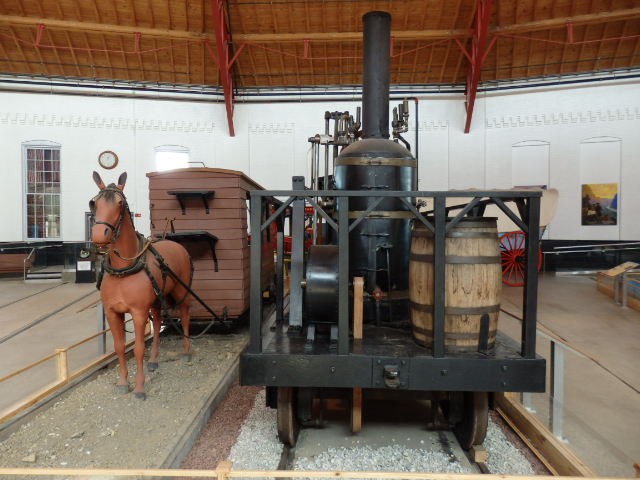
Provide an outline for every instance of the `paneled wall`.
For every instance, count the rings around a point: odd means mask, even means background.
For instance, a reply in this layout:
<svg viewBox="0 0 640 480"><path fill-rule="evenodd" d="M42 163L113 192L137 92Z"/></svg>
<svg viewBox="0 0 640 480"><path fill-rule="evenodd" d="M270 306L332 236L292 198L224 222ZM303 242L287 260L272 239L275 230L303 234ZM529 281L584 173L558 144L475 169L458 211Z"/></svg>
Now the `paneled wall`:
<svg viewBox="0 0 640 480"><path fill-rule="evenodd" d="M455 95L426 95L418 97L419 118L416 129L415 102L410 102L410 131L404 135L413 146L418 139L419 183L420 189L509 188L515 185L547 185L560 191L559 211L549 228L549 239L640 240L640 189L636 188L640 178L640 82L627 82L483 93L478 94L470 134L464 134L464 97ZM154 147L170 144L188 147L191 161L213 167L241 170L268 189L290 188L291 175L309 175L309 137L324 132L324 111L355 111L359 103L352 101L236 104L234 118L236 137L229 137L224 103L0 92L0 163L3 200L1 204L0 241L23 241L23 179L21 157L21 143L33 140L47 140L61 144L62 208L61 234L64 241L84 240L84 217L89 199L97 192L90 173L100 169L96 158L102 150L113 150L120 156L120 165L113 171L100 171L105 181L114 181L124 169L130 176L125 192L136 215L136 227L146 235L149 231L147 172L154 171ZM617 226L581 225L581 184L586 183L615 183L619 183L619 217Z"/></svg>

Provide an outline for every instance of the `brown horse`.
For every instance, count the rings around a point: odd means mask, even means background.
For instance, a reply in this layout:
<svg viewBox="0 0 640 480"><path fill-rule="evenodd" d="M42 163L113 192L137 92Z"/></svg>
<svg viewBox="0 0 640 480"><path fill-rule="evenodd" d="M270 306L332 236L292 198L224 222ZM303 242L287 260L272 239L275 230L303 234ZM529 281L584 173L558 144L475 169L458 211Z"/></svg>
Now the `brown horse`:
<svg viewBox="0 0 640 480"><path fill-rule="evenodd" d="M123 192L127 176L126 172L119 177L118 184L105 185L98 173L94 171L93 178L101 192L89 202L95 219L91 232L91 239L101 253L105 254L102 271L103 275L98 282L105 313L113 336L114 348L119 360L119 372L118 389L124 393L129 391L127 366L125 356L125 332L124 315L129 312L133 318L135 337L134 351L137 365L134 393L137 398L145 399L143 360L145 349L145 328L151 311L153 322L153 338L148 365L150 372L158 368L159 338L161 323L161 310L167 310L171 301L179 307L183 330L183 356L190 358L188 290L185 285L190 285L193 273L190 257L185 248L174 242L165 240L150 242L135 230L130 210Z"/></svg>

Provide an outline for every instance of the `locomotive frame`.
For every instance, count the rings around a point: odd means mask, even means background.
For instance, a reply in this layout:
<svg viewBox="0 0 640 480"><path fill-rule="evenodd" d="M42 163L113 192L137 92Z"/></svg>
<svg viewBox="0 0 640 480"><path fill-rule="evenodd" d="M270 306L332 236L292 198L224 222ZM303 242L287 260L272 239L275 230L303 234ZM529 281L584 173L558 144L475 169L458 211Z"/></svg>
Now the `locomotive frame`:
<svg viewBox="0 0 640 480"><path fill-rule="evenodd" d="M539 244L540 191L491 190L487 191L387 191L305 190L303 177L294 177L293 190L251 191L252 205L259 206L251 211L251 231L262 231L277 222L276 312L264 322L260 291L252 288L250 302L250 344L241 357L241 382L245 385L261 385L279 396L269 403L277 407L279 415L290 415L295 403L290 389L305 388L354 388L441 392L544 392L546 361L536 354L537 294L537 255ZM372 214L376 204L386 197L401 199L416 221L423 222L434 234L434 337L431 349L419 345L406 333L366 324L363 340L350 337L349 292L349 233L361 219ZM446 232L469 213L481 217L487 203L495 203L526 235L526 274L523 292L522 325L520 344L499 333L493 352L446 353L444 334L445 310L445 250ZM303 333L304 203L309 203L338 234L338 305L336 342L315 342L310 345ZM283 278L283 215L290 206L292 211L291 226L293 241L290 280L290 298L287 323L285 317ZM372 198L371 206L356 219L349 218L349 200L356 197ZM261 245L251 244L251 285L260 280ZM418 211L411 200L418 197L433 197L435 206L431 220ZM287 197L280 208L263 223L263 210L266 197ZM448 196L469 197L469 203L451 217L445 202ZM320 197L336 197L337 223L315 201ZM518 204L520 219L504 204L510 200ZM391 374L400 381L391 385L387 381ZM284 438L284 442L295 443L295 433L291 439Z"/></svg>

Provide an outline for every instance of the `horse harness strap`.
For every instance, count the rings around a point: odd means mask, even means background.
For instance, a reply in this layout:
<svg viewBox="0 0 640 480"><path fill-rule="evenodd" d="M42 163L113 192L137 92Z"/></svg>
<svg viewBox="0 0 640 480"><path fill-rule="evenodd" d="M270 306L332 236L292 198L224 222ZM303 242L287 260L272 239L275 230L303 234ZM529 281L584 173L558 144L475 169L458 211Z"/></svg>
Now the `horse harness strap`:
<svg viewBox="0 0 640 480"><path fill-rule="evenodd" d="M121 190L114 186L109 186L100 190L99 194L90 202L90 208L93 210L92 204L95 204L95 201L102 196L110 192L121 197L123 204L118 218L115 225L102 220L94 220L94 224L103 224L110 228L113 232L113 236L112 241L114 241L120 236L120 228L125 216L125 211L131 217L131 212L127 201Z"/></svg>
<svg viewBox="0 0 640 480"><path fill-rule="evenodd" d="M160 303L161 309L161 314L163 318L167 318L169 309L166 300L166 296L164 295L164 291L166 284L166 279L170 269L158 251L149 244L148 251L152 253L156 259L160 268L162 275L162 287L159 286L156 279L150 270L147 263L144 261L144 269L151 282L154 292Z"/></svg>
<svg viewBox="0 0 640 480"><path fill-rule="evenodd" d="M151 271L146 260L146 255L142 254L137 256L136 261L132 265L119 269L112 267L109 261L109 257L105 256L102 262L102 268L97 281L96 288L100 290L104 272L117 277L122 277L134 274L144 270L151 283L154 293L159 301L163 317L167 318L169 309L164 292L166 285L167 276L171 274L175 279L176 275L169 267L162 256L153 246L151 240L145 240L143 236L139 234L139 238L142 245L141 249L141 253L148 251L154 256L158 264L162 277L162 286L160 286L157 280ZM186 295L176 304L180 304L185 299L189 292L187 291Z"/></svg>
<svg viewBox="0 0 640 480"><path fill-rule="evenodd" d="M116 268L111 265L108 255L104 255L101 265L101 270L97 280L96 287L99 291L100 289L103 277L105 272L116 277L123 277L137 273L146 267L144 255L137 256L136 262L124 268ZM140 238L142 240L141 235Z"/></svg>

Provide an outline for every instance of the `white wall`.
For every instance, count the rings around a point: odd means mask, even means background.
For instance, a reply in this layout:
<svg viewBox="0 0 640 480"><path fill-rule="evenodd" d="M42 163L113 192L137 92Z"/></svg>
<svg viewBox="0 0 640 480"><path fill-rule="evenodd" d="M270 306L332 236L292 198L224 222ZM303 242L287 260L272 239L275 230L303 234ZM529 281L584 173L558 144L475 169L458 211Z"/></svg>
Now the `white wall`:
<svg viewBox="0 0 640 480"><path fill-rule="evenodd" d="M549 229L551 239L639 240L640 189L635 187L640 179L640 82L478 94L470 134L463 134L465 115L462 95L425 95L419 98L419 188L426 190L473 188L510 188L529 169L535 170L535 158L542 158L549 187L560 190L559 210ZM84 240L84 213L89 199L97 192L90 173L98 169L97 156L102 150L113 150L120 156L120 165L113 171L100 171L106 182L114 181L124 169L130 174L126 192L132 209L141 215L136 221L137 229L146 234L149 230L147 172L154 170L154 146L174 143L189 148L192 161L203 162L206 166L242 170L268 189L290 188L291 175L308 175L309 137L324 131L324 111L355 110L358 103L351 101L319 103L236 104L234 118L236 137L229 137L224 102L213 103L125 98L87 97L46 94L0 92L0 145L4 146L0 160L2 196L0 216L0 241L21 241L23 236L21 143L30 140L50 140L61 144L62 205L61 236L64 241ZM619 140L619 158L602 160L605 170L610 163L619 171L620 214L617 228L580 225L581 157L584 143L598 137L612 137ZM404 136L415 145L414 103L410 103L410 131ZM544 146L544 151L521 153L517 146ZM528 183L539 184L539 172Z"/></svg>

